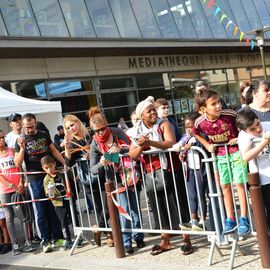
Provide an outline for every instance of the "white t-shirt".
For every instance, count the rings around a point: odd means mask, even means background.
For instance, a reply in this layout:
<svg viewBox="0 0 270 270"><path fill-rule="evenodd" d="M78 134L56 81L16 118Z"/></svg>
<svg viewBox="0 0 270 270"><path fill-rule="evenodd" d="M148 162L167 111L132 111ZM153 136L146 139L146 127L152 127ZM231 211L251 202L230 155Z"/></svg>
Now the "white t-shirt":
<svg viewBox="0 0 270 270"><path fill-rule="evenodd" d="M5 141L8 147L11 148L15 148L15 145L16 141L20 136L20 134L17 134L12 131L8 133L5 137Z"/></svg>
<svg viewBox="0 0 270 270"><path fill-rule="evenodd" d="M188 166L190 169L200 169L201 165L200 164L200 159L199 155L197 151L188 150L187 154L187 158ZM195 137L191 137L187 143L192 143L190 144L196 143L196 139Z"/></svg>
<svg viewBox="0 0 270 270"><path fill-rule="evenodd" d="M258 172L259 174L260 181L261 185L263 185L270 184L270 176L269 172L270 168L270 156L269 147L267 146L257 157L249 161L249 172L254 173ZM253 142L253 139L257 138L261 138L247 133L241 130L238 136L238 141L239 149L241 153L246 151L255 146L256 142ZM261 122L264 131L270 131L270 123L268 122Z"/></svg>

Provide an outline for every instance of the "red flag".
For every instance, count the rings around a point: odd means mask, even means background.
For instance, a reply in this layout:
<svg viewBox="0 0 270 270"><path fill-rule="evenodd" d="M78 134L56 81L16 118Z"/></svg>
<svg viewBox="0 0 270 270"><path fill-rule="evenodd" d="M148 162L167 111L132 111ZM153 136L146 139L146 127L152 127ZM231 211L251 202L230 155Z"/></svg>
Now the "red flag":
<svg viewBox="0 0 270 270"><path fill-rule="evenodd" d="M214 0L209 0L209 2L207 8L208 9L212 7L215 3Z"/></svg>

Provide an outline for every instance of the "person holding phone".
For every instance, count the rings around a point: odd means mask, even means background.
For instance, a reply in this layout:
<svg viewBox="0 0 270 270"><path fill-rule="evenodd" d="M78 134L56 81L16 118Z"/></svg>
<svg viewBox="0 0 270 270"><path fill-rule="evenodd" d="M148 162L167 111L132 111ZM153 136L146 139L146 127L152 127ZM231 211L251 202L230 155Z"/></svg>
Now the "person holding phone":
<svg viewBox="0 0 270 270"><path fill-rule="evenodd" d="M119 187L123 186L121 178L121 170L123 171L118 155L126 153L129 151L130 139L122 129L110 127L107 126L107 120L98 107L91 107L89 111L90 126L95 132L90 148L90 169L92 174L99 175L99 177L108 181L115 181ZM131 187L126 187L126 190L117 195L118 202L124 210L132 216L133 228L141 228L139 216L140 206L139 208L140 189L140 183ZM135 251L132 246L132 234L129 232L122 232L123 240L126 254L131 254ZM142 233L134 233L133 237L136 242L138 249L145 247L144 236ZM121 227L127 229L131 229L131 222L121 215L120 217Z"/></svg>

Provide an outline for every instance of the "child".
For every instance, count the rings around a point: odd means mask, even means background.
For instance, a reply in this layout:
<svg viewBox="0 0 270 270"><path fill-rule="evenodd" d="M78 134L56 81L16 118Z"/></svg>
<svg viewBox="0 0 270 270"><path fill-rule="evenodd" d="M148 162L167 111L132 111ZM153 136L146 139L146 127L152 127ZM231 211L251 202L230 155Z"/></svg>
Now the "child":
<svg viewBox="0 0 270 270"><path fill-rule="evenodd" d="M5 136L4 132L0 129L0 194L0 200L3 204L12 202L12 197L16 192L22 194L24 193L24 184L21 176L16 173L20 172L20 168L16 167L14 160L14 153L12 148L8 148L4 140ZM0 221L1 226L4 225L4 235L9 233L12 245L12 255L19 255L22 251L26 252L30 252L35 250L35 246L31 242L29 238L28 232L29 226L24 222L22 223L24 232L25 244L23 248L21 248L18 241L18 237L14 220L15 216L14 210L12 206L8 205L3 208L5 213L6 221L4 220ZM10 250L10 245L6 241L7 236L5 236L5 248L1 252L5 251Z"/></svg>
<svg viewBox="0 0 270 270"><path fill-rule="evenodd" d="M242 164L238 146L233 144L237 143L238 130L235 123L236 116L236 112L229 110L223 110L220 101L218 93L212 90L206 90L202 89L196 98L198 107L202 114L199 118L196 119L193 130L195 136L199 142L203 144L208 151L217 155L217 164L224 201L227 217L224 223L223 235L234 232L237 228L237 224L234 215L234 208L232 194L230 175L231 174L237 189L239 198L241 213L239 220L238 233L240 236L244 236L250 232L250 227L247 215L247 204L245 194L245 180L243 172L243 167L246 172L246 166ZM224 143L228 144L228 154L224 146L215 147L213 144L224 144ZM208 137L208 141L203 137L202 133Z"/></svg>
<svg viewBox="0 0 270 270"><path fill-rule="evenodd" d="M46 196L51 198L55 197L64 196L66 195L66 191L64 174L56 172L56 163L52 156L46 155L41 160L41 164L42 168L47 174L44 179L43 183ZM71 236L69 228L68 216L69 210L69 201L65 198L59 198L57 199L52 199L52 202L55 208L55 211L58 217L61 224L62 232L65 240L64 245L64 250L70 249L72 246ZM50 188L51 185L52 191Z"/></svg>
<svg viewBox="0 0 270 270"><path fill-rule="evenodd" d="M258 172L262 191L263 199L266 211L268 229L270 229L270 199L269 201L270 193L270 182L269 167L270 169L269 160L269 150L267 146L270 142L270 122L263 122L261 123L257 115L253 111L249 109L244 110L239 112L236 121L237 127L241 130L238 136L239 149L241 153L242 159L249 162L249 171L252 173ZM261 138L261 142L252 142L256 138Z"/></svg>
<svg viewBox="0 0 270 270"><path fill-rule="evenodd" d="M191 211L192 215L191 214L192 219L191 223L193 231L199 231L203 230L202 224L199 224L198 207L199 202L198 195L199 191L203 221L206 219L206 214L207 210L205 192L206 194L207 182L204 176L203 178L204 173L202 170L202 165L200 161L200 155L196 152L191 152L190 147L195 144L198 145L197 139L193 136L193 131L194 123L195 119L200 115L196 113L192 113L185 118L185 124L186 134L184 134L178 143L173 146L174 150L181 151L179 157L181 161L187 161L187 183L189 199ZM198 185L198 190L196 189Z"/></svg>

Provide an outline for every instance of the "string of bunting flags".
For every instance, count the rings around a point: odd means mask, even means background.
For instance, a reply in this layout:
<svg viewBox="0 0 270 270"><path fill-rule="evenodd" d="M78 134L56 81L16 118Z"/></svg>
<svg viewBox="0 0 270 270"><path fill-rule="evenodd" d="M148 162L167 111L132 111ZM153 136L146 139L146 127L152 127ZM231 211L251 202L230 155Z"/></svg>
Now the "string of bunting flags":
<svg viewBox="0 0 270 270"><path fill-rule="evenodd" d="M214 17L217 17L218 13L220 15L220 19L219 22L221 23L226 20L227 23L225 28L228 29L229 27L233 27L233 35L234 37L238 35L239 35L239 40L241 43L244 39L246 44L251 46L251 50L253 50L253 49L256 44L256 42L250 38L247 34L239 28L239 26L234 23L228 16L215 2L215 0L200 0L204 3L202 4L207 4L207 9L215 9L214 13Z"/></svg>

